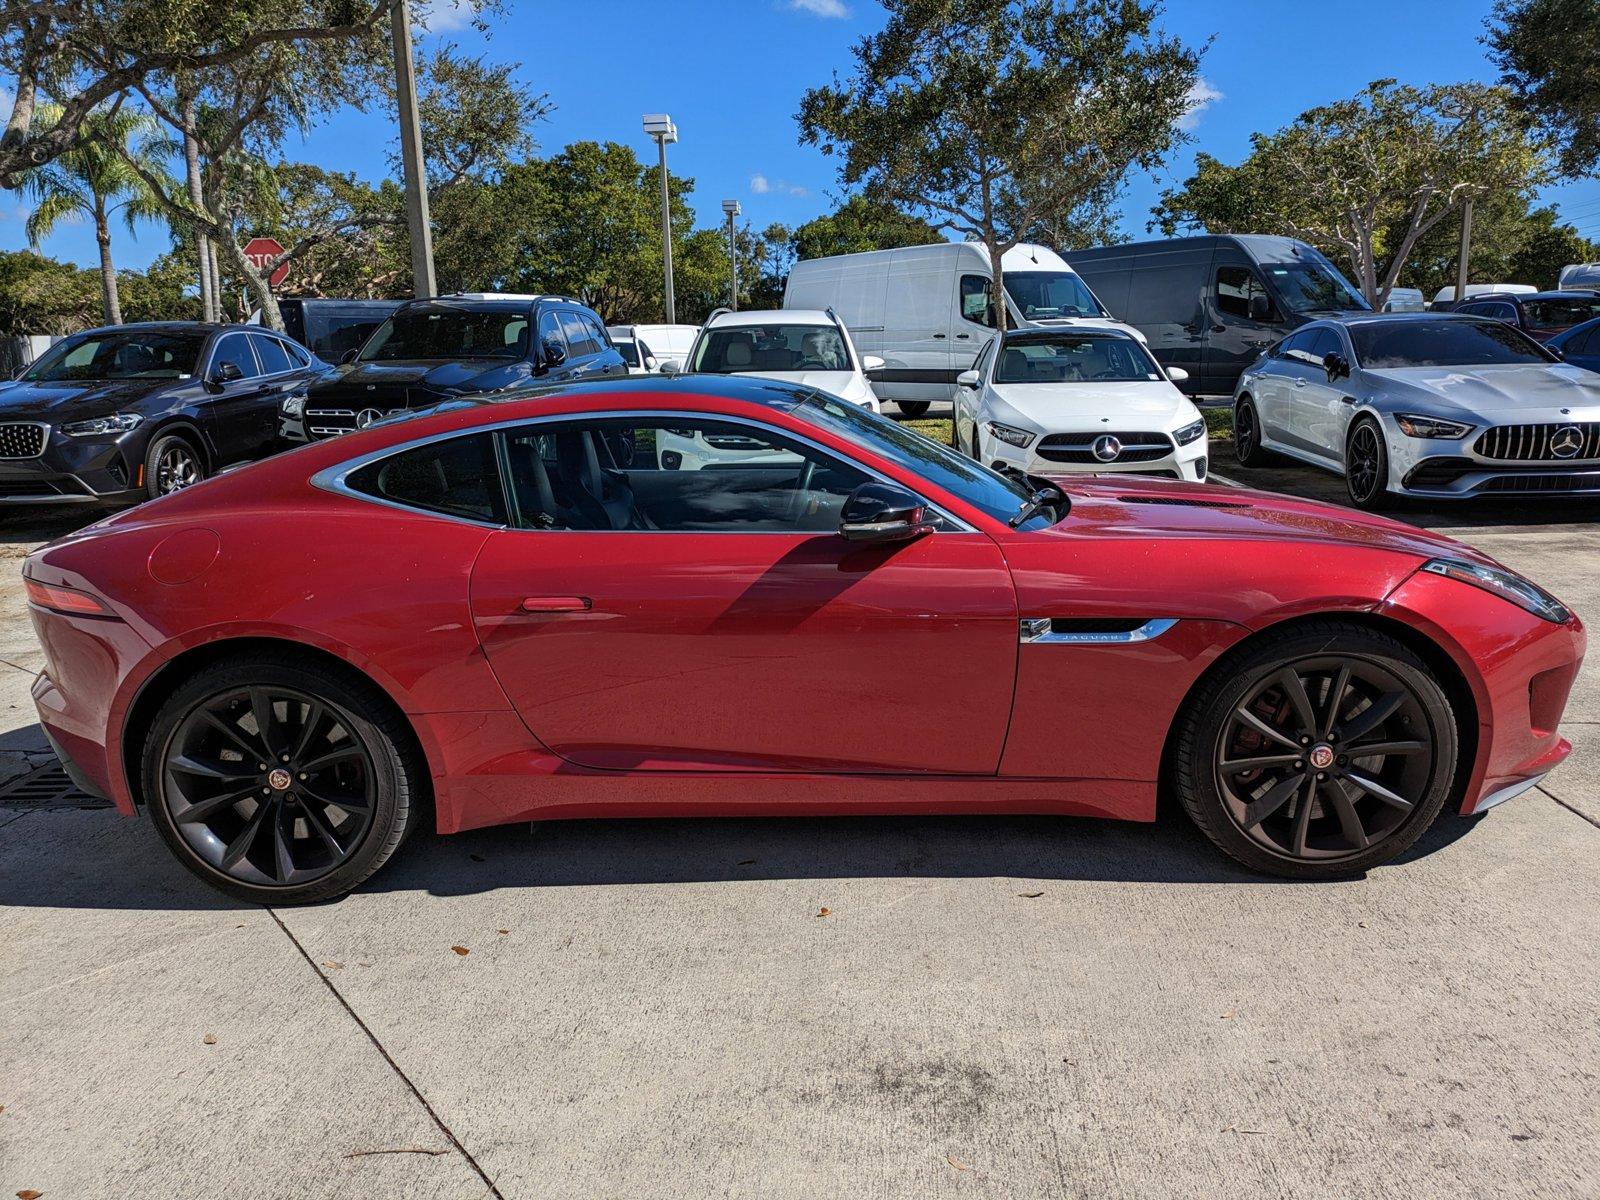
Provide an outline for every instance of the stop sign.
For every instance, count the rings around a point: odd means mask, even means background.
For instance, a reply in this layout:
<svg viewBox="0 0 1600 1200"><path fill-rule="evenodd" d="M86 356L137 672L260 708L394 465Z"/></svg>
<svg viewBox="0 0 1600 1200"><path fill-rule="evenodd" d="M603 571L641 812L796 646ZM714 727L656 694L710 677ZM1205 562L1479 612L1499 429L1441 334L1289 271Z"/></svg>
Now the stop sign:
<svg viewBox="0 0 1600 1200"><path fill-rule="evenodd" d="M276 258L284 254L284 247L275 239L268 237L255 237L248 242L243 251L245 259L258 271L263 269ZM276 288L288 276L289 268L288 263L283 263L272 272L268 280L269 286Z"/></svg>

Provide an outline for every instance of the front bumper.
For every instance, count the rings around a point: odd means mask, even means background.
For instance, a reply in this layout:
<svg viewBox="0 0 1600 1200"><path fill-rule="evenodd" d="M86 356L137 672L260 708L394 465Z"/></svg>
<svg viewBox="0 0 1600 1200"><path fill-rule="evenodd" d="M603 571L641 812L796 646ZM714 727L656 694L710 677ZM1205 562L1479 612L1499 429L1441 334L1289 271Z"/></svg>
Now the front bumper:
<svg viewBox="0 0 1600 1200"><path fill-rule="evenodd" d="M1480 454L1476 446L1497 426L1477 427L1460 439L1420 439L1403 434L1391 415L1382 416L1390 457L1390 491L1401 495L1439 499L1455 499L1499 495L1600 495L1600 458L1562 458L1552 455L1535 459L1496 459Z"/></svg>
<svg viewBox="0 0 1600 1200"><path fill-rule="evenodd" d="M145 437L138 428L115 438L69 438L49 429L43 449L36 457L0 459L0 505L120 503L144 498L143 475Z"/></svg>
<svg viewBox="0 0 1600 1200"><path fill-rule="evenodd" d="M1159 455L1127 454L1108 462L1094 458L1092 452L1084 455L1073 454L1073 460L1063 461L1059 451L1054 456L1040 453L1041 442L1050 435L1036 436L1027 447L1012 446L983 430L980 434L979 446L984 464L999 469L1017 470L1030 475L1050 476L1073 474L1128 474L1163 477L1191 482L1205 482L1209 467L1208 438L1202 436L1186 446L1174 446L1169 435L1162 434L1167 438L1168 451Z"/></svg>

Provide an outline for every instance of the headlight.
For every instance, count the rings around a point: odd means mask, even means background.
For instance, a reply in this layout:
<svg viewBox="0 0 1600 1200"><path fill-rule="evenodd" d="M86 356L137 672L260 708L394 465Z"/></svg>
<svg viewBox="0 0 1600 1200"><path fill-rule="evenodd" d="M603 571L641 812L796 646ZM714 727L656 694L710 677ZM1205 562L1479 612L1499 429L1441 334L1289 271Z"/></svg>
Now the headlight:
<svg viewBox="0 0 1600 1200"><path fill-rule="evenodd" d="M1475 586L1492 593L1545 620L1559 624L1571 619L1571 612L1553 596L1531 582L1511 572L1453 559L1433 559L1424 564L1421 569Z"/></svg>
<svg viewBox="0 0 1600 1200"><path fill-rule="evenodd" d="M1174 436L1179 446L1187 445L1202 437L1206 432L1206 425L1203 418L1174 431Z"/></svg>
<svg viewBox="0 0 1600 1200"><path fill-rule="evenodd" d="M112 415L63 424L59 428L63 435L78 437L116 435L130 431L140 424L143 418L137 413L120 413Z"/></svg>
<svg viewBox="0 0 1600 1200"><path fill-rule="evenodd" d="M282 402L281 411L284 416L294 417L298 418L303 416L307 399L307 394L303 392L287 395Z"/></svg>
<svg viewBox="0 0 1600 1200"><path fill-rule="evenodd" d="M1024 448L1032 442L1034 436L1031 432L997 422L991 421L987 423L987 428L991 435L1006 443L1019 448Z"/></svg>
<svg viewBox="0 0 1600 1200"><path fill-rule="evenodd" d="M1402 432L1411 437L1429 439L1458 439L1466 436L1473 429L1472 425L1458 422L1410 414L1401 414L1396 416L1396 422Z"/></svg>

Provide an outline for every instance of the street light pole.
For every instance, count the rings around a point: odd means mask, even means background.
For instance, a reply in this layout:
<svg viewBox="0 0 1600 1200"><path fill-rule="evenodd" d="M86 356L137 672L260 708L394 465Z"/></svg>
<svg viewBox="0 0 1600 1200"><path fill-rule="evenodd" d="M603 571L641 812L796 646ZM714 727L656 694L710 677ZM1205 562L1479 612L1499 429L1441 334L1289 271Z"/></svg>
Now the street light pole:
<svg viewBox="0 0 1600 1200"><path fill-rule="evenodd" d="M415 294L417 298L427 298L436 294L425 164L423 157L407 0L398 0L392 10L392 35L396 88L401 134L401 147Z"/></svg>
<svg viewBox="0 0 1600 1200"><path fill-rule="evenodd" d="M1470 192L1465 199L1463 208L1454 302L1460 305L1466 298L1466 289L1468 281L1473 202Z"/></svg>
<svg viewBox="0 0 1600 1200"><path fill-rule="evenodd" d="M670 197L666 151L667 143L677 141L677 129L668 114L645 114L643 118L644 131L656 140L659 152L659 168L661 193L665 315L666 324L676 324L672 262Z"/></svg>
<svg viewBox="0 0 1600 1200"><path fill-rule="evenodd" d="M738 311L738 269L735 218L741 214L741 206L737 200L723 200L722 209L726 215L728 228L728 240L731 270L731 285L730 306L733 311Z"/></svg>

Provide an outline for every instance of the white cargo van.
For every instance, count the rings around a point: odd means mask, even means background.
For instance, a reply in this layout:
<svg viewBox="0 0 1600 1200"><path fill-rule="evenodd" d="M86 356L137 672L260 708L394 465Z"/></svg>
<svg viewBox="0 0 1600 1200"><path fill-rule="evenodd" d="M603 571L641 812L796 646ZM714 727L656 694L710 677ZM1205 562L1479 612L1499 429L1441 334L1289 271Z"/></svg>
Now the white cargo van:
<svg viewBox="0 0 1600 1200"><path fill-rule="evenodd" d="M882 357L886 366L869 374L879 400L893 400L907 416L920 416L932 402L952 400L958 374L968 369L994 332L990 263L986 247L978 243L943 243L798 261L789 275L783 307L803 309L833 309L845 324L861 354ZM1013 328L1071 326L1113 328L1141 337L1134 329L1110 318L1094 294L1059 255L1043 246L1020 245L1005 253L1002 262L1008 299L1008 325Z"/></svg>

